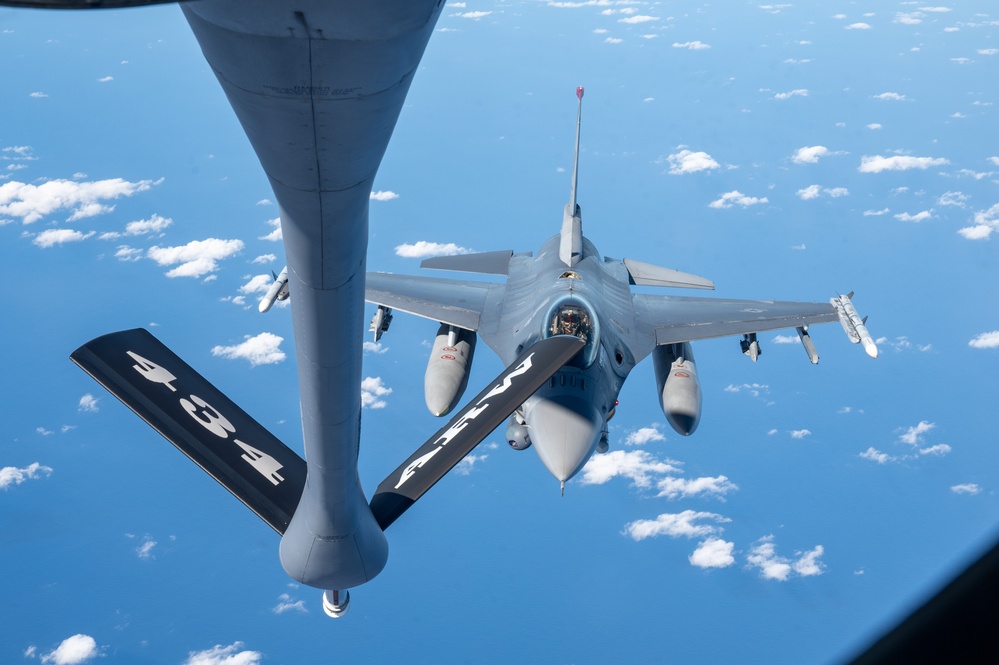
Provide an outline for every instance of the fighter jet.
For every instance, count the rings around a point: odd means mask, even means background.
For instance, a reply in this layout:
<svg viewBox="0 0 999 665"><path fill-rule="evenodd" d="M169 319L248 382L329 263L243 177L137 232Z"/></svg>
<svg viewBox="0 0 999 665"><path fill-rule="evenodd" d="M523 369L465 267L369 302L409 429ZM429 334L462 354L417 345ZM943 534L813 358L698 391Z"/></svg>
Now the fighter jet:
<svg viewBox="0 0 999 665"><path fill-rule="evenodd" d="M756 333L783 328L796 329L812 364L819 360L807 327L839 320L852 341L862 343L870 356L877 357L877 348L847 294L825 303L717 299L631 293L633 285L713 290L709 279L632 260L601 257L593 243L582 235L581 210L576 200L579 159L579 137L583 87L577 89L576 141L569 201L565 207L560 232L544 242L536 255L503 251L432 258L421 262L424 268L506 276L505 284L373 272L367 274L365 298L378 305L377 320L387 307L440 322L424 380L427 407L435 415L445 414L461 399L478 336L507 364L524 349L555 335L573 336L585 343L577 355L514 412L507 428L508 444L517 451L533 446L544 465L563 487L595 452L606 452L608 427L623 383L638 362L652 354L661 407L672 429L685 437L696 431L701 413L701 393L691 341L741 334L740 348L755 361L761 352Z"/></svg>

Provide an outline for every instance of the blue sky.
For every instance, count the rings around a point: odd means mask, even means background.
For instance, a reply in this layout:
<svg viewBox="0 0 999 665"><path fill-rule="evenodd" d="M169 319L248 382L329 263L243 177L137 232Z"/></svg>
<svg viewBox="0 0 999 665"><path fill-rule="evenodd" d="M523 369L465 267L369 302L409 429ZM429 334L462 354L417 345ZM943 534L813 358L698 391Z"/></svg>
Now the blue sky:
<svg viewBox="0 0 999 665"><path fill-rule="evenodd" d="M628 1L468 3L445 8L379 173L371 214L369 269L417 273L420 242L473 250L534 250L557 230L569 191L576 85L585 85L579 194L586 234L604 255L658 264L712 278L719 297L823 300L849 289L883 351L873 362L833 324L812 329L822 362L814 368L787 333L762 335L764 354L755 365L739 353L735 338L694 344L705 402L702 423L692 438L674 436L658 407L651 363L638 366L625 386L611 430L611 451L568 484L565 498L533 453L507 450L498 431L390 530L390 560L383 574L355 592L349 617L334 624L323 615L318 591L293 585L279 567L276 535L69 362L68 353L97 334L144 325L289 445L301 448L290 311L256 312L261 277L283 265L271 193L248 144L175 5L114 12L52 13L0 9L0 258L7 274L0 452L2 662L293 663L316 658L486 663L520 661L835 662L863 645L993 540L999 515L995 418L990 407L999 368L999 294L993 233L999 232L999 147L994 144L999 19L987 3L887 5L868 15L855 3L709 5ZM363 413L360 474L368 492L441 424L423 406L422 377L435 324L400 314L380 345L364 356L370 405ZM502 368L484 345L477 354L470 384L481 385Z"/></svg>

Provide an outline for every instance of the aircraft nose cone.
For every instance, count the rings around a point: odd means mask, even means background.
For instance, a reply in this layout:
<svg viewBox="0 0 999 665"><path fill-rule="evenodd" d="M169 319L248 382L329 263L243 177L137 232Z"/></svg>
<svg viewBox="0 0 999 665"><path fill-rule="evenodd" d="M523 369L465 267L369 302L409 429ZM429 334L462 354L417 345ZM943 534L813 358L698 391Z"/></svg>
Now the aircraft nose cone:
<svg viewBox="0 0 999 665"><path fill-rule="evenodd" d="M575 475L591 456L600 438L603 422L596 408L586 400L565 396L556 396L537 399L525 406L525 418L532 443L542 462L558 481L566 481Z"/></svg>

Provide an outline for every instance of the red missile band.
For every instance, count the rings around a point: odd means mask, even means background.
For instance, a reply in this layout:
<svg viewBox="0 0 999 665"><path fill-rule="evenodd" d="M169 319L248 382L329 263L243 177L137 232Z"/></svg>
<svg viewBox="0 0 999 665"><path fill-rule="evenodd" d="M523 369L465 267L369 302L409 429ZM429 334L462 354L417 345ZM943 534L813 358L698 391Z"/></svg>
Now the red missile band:
<svg viewBox="0 0 999 665"><path fill-rule="evenodd" d="M584 88L582 86L578 86L576 90L576 94L577 98L581 100L583 97L584 92Z"/></svg>

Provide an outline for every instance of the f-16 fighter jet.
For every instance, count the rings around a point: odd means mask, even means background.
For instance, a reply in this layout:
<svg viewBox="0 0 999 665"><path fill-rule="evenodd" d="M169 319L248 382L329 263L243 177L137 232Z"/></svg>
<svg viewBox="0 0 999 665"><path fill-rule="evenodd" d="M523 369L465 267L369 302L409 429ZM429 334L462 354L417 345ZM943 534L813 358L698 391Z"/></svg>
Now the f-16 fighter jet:
<svg viewBox="0 0 999 665"><path fill-rule="evenodd" d="M560 233L546 240L536 255L503 251L432 258L420 264L425 268L507 276L505 284L368 272L365 299L380 306L375 318L389 308L441 322L425 376L425 399L432 414L444 415L460 401L478 336L507 364L524 349L555 335L573 336L583 342L583 349L516 410L507 427L508 444L519 451L533 446L548 471L563 485L578 472L594 453L607 451L607 421L614 415L619 391L634 366L651 353L661 406L671 427L685 437L696 430L701 414L701 393L691 341L737 335L743 351L755 361L760 352L757 332L794 327L812 363L819 361L807 327L839 320L852 341L862 343L869 356L877 357L877 348L847 294L825 302L781 302L633 294L631 285L700 289L714 289L709 279L632 260L601 257L594 245L581 234L581 210L576 200L580 119L583 89L578 87L576 146L569 201L564 210Z"/></svg>

